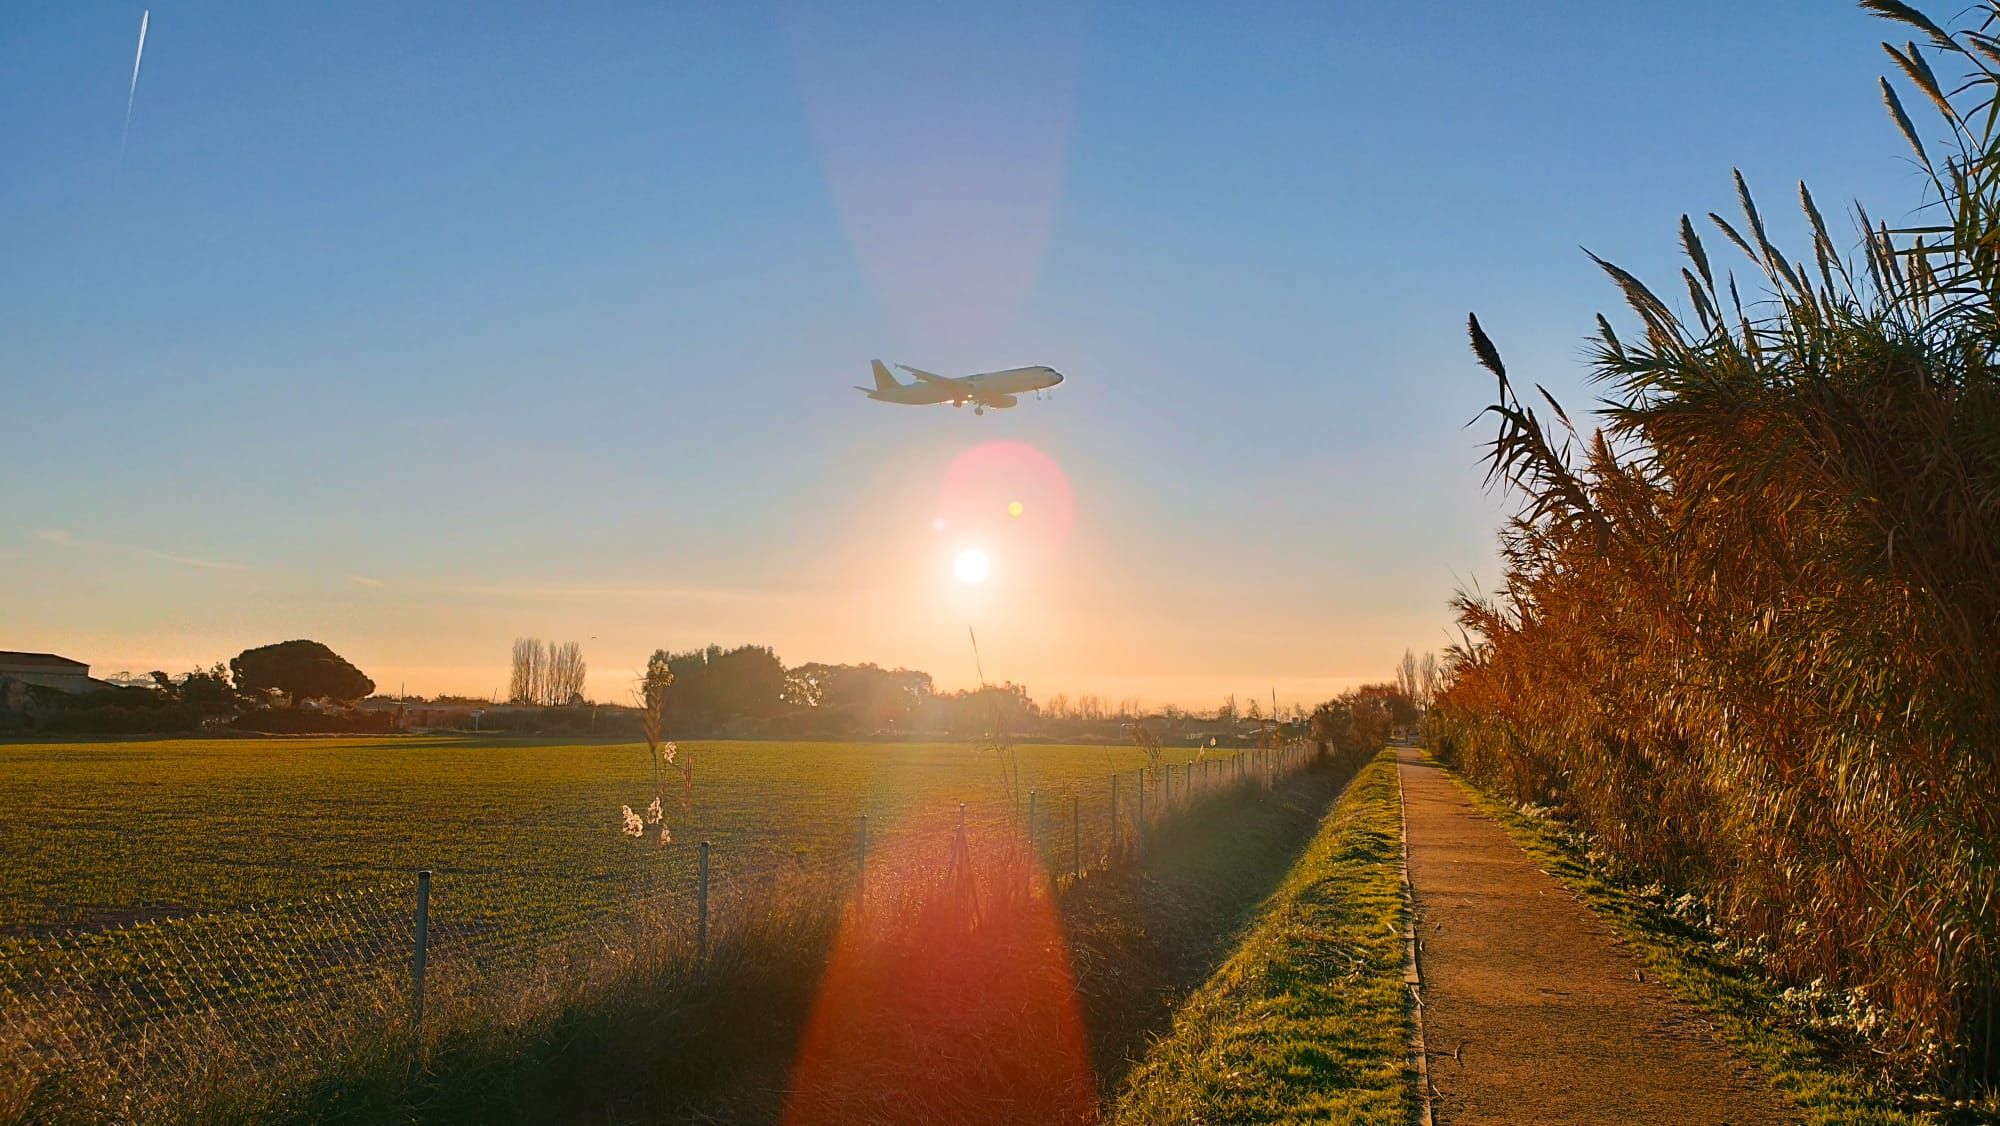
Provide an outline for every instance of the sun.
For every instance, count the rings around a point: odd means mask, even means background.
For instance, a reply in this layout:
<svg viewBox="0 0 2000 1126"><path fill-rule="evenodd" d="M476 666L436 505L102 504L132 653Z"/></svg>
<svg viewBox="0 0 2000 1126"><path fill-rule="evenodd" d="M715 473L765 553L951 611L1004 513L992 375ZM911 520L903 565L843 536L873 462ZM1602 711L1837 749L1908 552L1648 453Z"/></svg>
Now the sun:
<svg viewBox="0 0 2000 1126"><path fill-rule="evenodd" d="M967 548L959 553L954 564L954 571L960 582L969 585L974 585L984 582L990 574L990 560L986 552L977 548Z"/></svg>

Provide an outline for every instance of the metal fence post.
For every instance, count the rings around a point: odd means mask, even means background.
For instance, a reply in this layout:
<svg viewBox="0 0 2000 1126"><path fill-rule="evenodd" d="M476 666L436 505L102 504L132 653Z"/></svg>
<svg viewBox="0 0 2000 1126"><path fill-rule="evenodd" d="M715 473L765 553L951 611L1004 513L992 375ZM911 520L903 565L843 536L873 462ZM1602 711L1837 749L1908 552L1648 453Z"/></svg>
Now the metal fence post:
<svg viewBox="0 0 2000 1126"><path fill-rule="evenodd" d="M1135 850L1143 848L1146 840L1147 828L1145 802L1146 788L1145 770L1141 766L1136 788L1137 804L1135 823Z"/></svg>
<svg viewBox="0 0 2000 1126"><path fill-rule="evenodd" d="M698 962L705 963L709 931L709 878L711 843L705 840L700 843L698 854Z"/></svg>
<svg viewBox="0 0 2000 1126"><path fill-rule="evenodd" d="M417 899L414 926L414 950L412 974L412 1026L414 1050L420 1058L422 1049L422 1024L424 1012L425 986L427 964L429 900L432 872L427 869L418 871Z"/></svg>
<svg viewBox="0 0 2000 1126"><path fill-rule="evenodd" d="M1024 879L1028 891L1032 893L1034 876L1038 865L1038 855L1035 839L1035 827L1037 800L1037 791L1031 789L1028 795L1026 826L1027 863L1024 867Z"/></svg>
<svg viewBox="0 0 2000 1126"><path fill-rule="evenodd" d="M1073 793L1072 798L1073 830L1073 880L1080 880L1081 870L1080 800L1080 794Z"/></svg>
<svg viewBox="0 0 2000 1126"><path fill-rule="evenodd" d="M1109 854L1115 855L1120 833L1118 810L1118 776L1114 773L1110 778L1110 812L1111 838Z"/></svg>

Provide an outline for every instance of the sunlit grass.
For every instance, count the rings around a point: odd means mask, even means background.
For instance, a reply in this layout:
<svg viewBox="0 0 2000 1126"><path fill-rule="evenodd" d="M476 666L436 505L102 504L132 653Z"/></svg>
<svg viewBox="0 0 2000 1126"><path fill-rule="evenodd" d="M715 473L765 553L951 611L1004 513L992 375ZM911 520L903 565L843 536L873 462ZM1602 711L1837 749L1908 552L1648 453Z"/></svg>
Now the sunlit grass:
<svg viewBox="0 0 2000 1126"><path fill-rule="evenodd" d="M1399 863L1401 827L1393 752L1384 752L1357 777L1227 962L1175 1017L1171 1033L1157 1043L1130 1077L1112 1120L1122 1124L1395 1122L1409 1120L1416 1106L1409 1042L1402 933L1405 911Z"/></svg>
<svg viewBox="0 0 2000 1126"><path fill-rule="evenodd" d="M1006 790L991 758L961 745L682 741L678 753L701 777L699 793L673 827L674 846L636 850L621 834L618 807L652 791L653 775L643 745L418 736L394 739L232 739L0 745L0 930L74 922L123 921L410 882L417 867L513 888L518 910L530 914L610 906L638 887L689 884L694 841L713 840L716 879L730 882L777 864L806 865L849 857L861 813L885 842L917 811L966 801L976 817L1006 805ZM1074 786L1096 798L1111 770L1135 771L1145 758L1136 748L1023 745L1017 750L1022 784L1057 802Z"/></svg>
<svg viewBox="0 0 2000 1126"><path fill-rule="evenodd" d="M1355 764L1323 761L1266 791L1247 785L1220 792L1155 827L1145 853L1121 867L1051 884L1007 836L978 831L963 869L944 845L870 872L866 912L855 912L851 872L791 873L769 882L755 904L718 928L706 964L699 964L684 929L640 921L588 961L517 969L500 987L442 1003L428 1022L420 1067L394 993L379 1010L359 1011L328 1049L265 1069L221 1046L207 1072L165 1075L142 1088L108 1084L40 1090L37 1110L68 1106L77 1120L214 1121L774 1121L788 1105L801 1121L1006 1123L1091 1118L1148 1036L1163 1031L1172 1003L1195 987L1291 867ZM826 1000L829 965L845 965L831 1041L840 1047L832 1069L800 1069L811 1011ZM1050 1020L1071 997L1083 1039L1052 1042ZM0 1105L38 1095L0 1088Z"/></svg>

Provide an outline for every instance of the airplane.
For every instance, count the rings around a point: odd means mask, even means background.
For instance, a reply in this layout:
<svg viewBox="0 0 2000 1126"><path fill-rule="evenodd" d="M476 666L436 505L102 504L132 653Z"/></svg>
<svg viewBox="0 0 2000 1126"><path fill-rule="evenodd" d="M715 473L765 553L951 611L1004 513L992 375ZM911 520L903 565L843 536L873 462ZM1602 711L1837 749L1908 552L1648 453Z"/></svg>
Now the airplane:
<svg viewBox="0 0 2000 1126"><path fill-rule="evenodd" d="M986 408L1005 409L1015 406L1021 394L1049 389L1065 381L1063 374L1048 366L1032 366L951 378L899 364L897 368L914 376L915 382L901 384L879 359L872 362L875 387L856 386L874 400L907 405L928 405L950 403L960 408L971 402L975 414L983 414Z"/></svg>

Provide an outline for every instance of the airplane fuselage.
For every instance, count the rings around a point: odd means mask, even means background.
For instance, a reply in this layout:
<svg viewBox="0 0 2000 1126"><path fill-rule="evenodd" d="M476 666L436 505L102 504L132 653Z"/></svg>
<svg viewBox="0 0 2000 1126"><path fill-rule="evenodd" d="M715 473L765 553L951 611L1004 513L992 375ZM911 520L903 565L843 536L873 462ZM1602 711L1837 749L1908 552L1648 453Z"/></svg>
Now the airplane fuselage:
<svg viewBox="0 0 2000 1126"><path fill-rule="evenodd" d="M960 406L971 405L981 412L988 407L1002 409L1014 406L1020 395L1052 388L1064 381L1064 375L1051 367L1038 365L981 373L955 378L947 378L905 367L918 378L908 385L895 381L877 360L876 365L876 387L859 387L873 400L907 405L934 405L948 403Z"/></svg>

